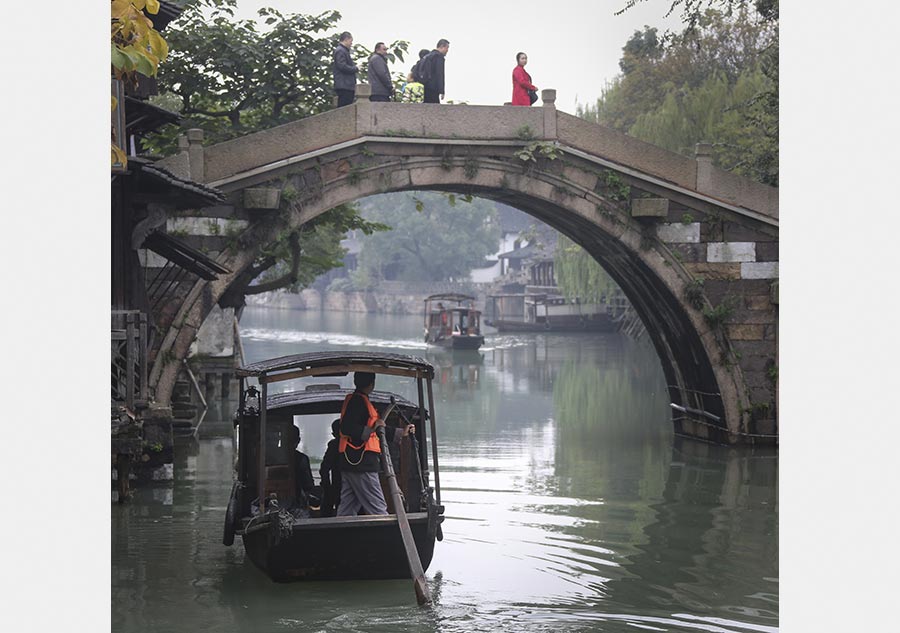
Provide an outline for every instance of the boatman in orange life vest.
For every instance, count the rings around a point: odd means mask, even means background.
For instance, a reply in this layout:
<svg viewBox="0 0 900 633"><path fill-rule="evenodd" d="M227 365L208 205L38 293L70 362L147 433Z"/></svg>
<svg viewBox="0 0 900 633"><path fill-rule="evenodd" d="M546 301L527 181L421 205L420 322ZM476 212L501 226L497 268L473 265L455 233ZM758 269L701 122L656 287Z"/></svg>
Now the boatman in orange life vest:
<svg viewBox="0 0 900 633"><path fill-rule="evenodd" d="M341 495L337 516L355 516L361 512L371 515L384 515L388 513L379 477L381 448L375 428L384 425L387 442L399 443L401 439L414 431L413 425L408 425L401 429L386 426L367 396L374 390L375 374L368 372L354 372L355 391L345 398L341 412L339 448L339 459L342 476Z"/></svg>

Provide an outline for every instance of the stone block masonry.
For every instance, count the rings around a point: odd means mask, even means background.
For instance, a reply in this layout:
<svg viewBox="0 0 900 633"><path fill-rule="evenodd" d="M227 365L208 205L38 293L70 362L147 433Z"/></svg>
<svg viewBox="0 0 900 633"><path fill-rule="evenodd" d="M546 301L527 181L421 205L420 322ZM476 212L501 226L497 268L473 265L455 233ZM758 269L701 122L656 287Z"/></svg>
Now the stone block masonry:
<svg viewBox="0 0 900 633"><path fill-rule="evenodd" d="M778 262L758 262L754 263L741 263L741 277L744 279L778 279Z"/></svg>
<svg viewBox="0 0 900 633"><path fill-rule="evenodd" d="M688 224L662 223L657 228L657 237L662 241L668 243L700 243L700 223L695 223Z"/></svg>
<svg viewBox="0 0 900 633"><path fill-rule="evenodd" d="M712 242L707 245L707 261L711 263L718 262L752 262L756 261L755 242Z"/></svg>

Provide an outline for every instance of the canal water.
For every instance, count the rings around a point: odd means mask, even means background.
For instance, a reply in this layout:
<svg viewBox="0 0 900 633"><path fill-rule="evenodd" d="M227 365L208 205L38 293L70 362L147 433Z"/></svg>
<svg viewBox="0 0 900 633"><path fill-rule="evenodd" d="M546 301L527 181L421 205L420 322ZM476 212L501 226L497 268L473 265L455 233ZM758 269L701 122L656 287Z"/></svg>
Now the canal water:
<svg viewBox="0 0 900 633"><path fill-rule="evenodd" d="M200 439L179 446L174 482L139 488L133 502L112 508L112 630L118 632L446 631L697 631L722 632L775 631L778 627L778 457L773 450L728 449L673 437L663 375L652 347L615 334L489 334L480 352L453 353L425 347L418 317L246 309L240 325L247 361L316 350L364 350L422 355L435 365L440 478L447 519L427 575L436 604L430 610L416 607L411 581L272 583L246 559L239 537L231 548L221 544L224 513L231 487L233 451L229 423L204 422ZM329 435L329 417L302 424L302 448L312 459L315 473ZM377 386L414 398L414 385L402 378L379 377ZM349 386L350 378L328 378Z"/></svg>

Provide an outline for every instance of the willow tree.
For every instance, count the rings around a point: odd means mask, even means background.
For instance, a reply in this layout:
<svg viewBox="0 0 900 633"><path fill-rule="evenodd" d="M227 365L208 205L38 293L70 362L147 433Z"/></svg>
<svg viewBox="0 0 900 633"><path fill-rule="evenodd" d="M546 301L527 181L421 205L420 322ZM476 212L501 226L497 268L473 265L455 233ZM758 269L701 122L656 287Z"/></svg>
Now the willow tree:
<svg viewBox="0 0 900 633"><path fill-rule="evenodd" d="M571 300L577 299L586 303L598 303L619 292L619 287L597 261L581 247L562 234L559 234L554 260L554 270L558 287L564 296Z"/></svg>

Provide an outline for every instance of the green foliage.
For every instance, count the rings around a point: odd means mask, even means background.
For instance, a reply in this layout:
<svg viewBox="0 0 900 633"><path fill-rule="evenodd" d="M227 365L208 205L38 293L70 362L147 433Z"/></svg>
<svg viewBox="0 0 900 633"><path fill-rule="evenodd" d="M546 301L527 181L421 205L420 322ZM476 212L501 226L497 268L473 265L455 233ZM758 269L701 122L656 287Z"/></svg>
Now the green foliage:
<svg viewBox="0 0 900 633"><path fill-rule="evenodd" d="M204 129L206 142L212 144L322 112L332 108L332 55L337 42L340 13L333 10L318 15L284 14L270 7L258 10L259 20L234 20L235 0L207 0L189 2L183 14L166 29L170 47L169 59L159 72L160 92L177 96L184 119L180 127L168 126L147 145L162 155L176 152L176 136L184 129L195 127ZM365 77L369 50L357 45L351 54L360 67L360 79ZM402 60L408 44L403 40L389 44L389 61Z"/></svg>
<svg viewBox="0 0 900 633"><path fill-rule="evenodd" d="M293 277L283 285L291 292L298 292L309 285L320 275L334 268L342 266L346 250L339 244L350 230L360 230L367 236L375 232L389 230L389 226L376 222L369 222L358 215L355 205L339 205L299 228L299 264L295 276L289 274L293 260L290 240L291 230L284 230L275 242L264 249L259 259L272 258L277 262L263 271L255 280L259 283L269 283L276 280Z"/></svg>
<svg viewBox="0 0 900 633"><path fill-rule="evenodd" d="M767 366L766 373L768 378L774 387L778 380L778 366L773 362L775 361L771 361Z"/></svg>
<svg viewBox="0 0 900 633"><path fill-rule="evenodd" d="M464 174L466 178L470 180L475 178L479 170L478 160L473 157L467 157L464 163Z"/></svg>
<svg viewBox="0 0 900 633"><path fill-rule="evenodd" d="M556 143L547 141L534 141L525 147L515 152L515 156L527 164L529 163L536 164L538 159L545 158L549 160L555 160L563 154Z"/></svg>
<svg viewBox="0 0 900 633"><path fill-rule="evenodd" d="M390 129L384 131L384 136L393 137L412 137L419 136L414 132L406 129L402 129L396 130Z"/></svg>
<svg viewBox="0 0 900 633"><path fill-rule="evenodd" d="M554 260L554 270L558 286L562 294L568 299L573 300L577 298L586 303L599 303L607 297L620 292L619 287L593 257L582 248L563 235L559 233Z"/></svg>
<svg viewBox="0 0 900 633"><path fill-rule="evenodd" d="M158 0L111 0L111 58L112 70L114 77L127 81L136 81L137 72L151 78L156 75L161 61L165 60L168 54L168 44L158 31L153 28L153 24L147 14L156 15L160 7Z"/></svg>
<svg viewBox="0 0 900 633"><path fill-rule="evenodd" d="M404 192L379 195L360 200L361 214L368 220L390 225L394 230L374 234L362 240L362 248L359 258L359 274L353 285L373 284L382 279L410 281L438 281L467 279L472 269L485 264L485 258L496 251L500 234L494 203L484 200L425 192ZM461 199L468 204L458 204Z"/></svg>
<svg viewBox="0 0 900 633"><path fill-rule="evenodd" d="M622 180L618 173L610 170L603 170L599 176L604 189L605 197L617 201L624 201L629 199L631 189L629 185Z"/></svg>
<svg viewBox="0 0 900 633"><path fill-rule="evenodd" d="M670 150L693 156L695 143L712 142L715 165L769 184L778 185L778 49L777 0L757 1L757 12L749 11L745 0L675 0L669 10L682 6L686 28L680 33L658 37L656 29L648 27L635 33L624 46L620 66L622 73L606 86L596 103L576 108L579 116L617 129ZM724 12L712 10L712 6L724 7Z"/></svg>
<svg viewBox="0 0 900 633"><path fill-rule="evenodd" d="M521 140L529 141L535 139L535 133L529 125L523 125L516 130L516 137Z"/></svg>
<svg viewBox="0 0 900 633"><path fill-rule="evenodd" d="M702 277L698 277L687 284L684 291L685 300L695 309L700 310L704 307L704 285L705 279Z"/></svg>
<svg viewBox="0 0 900 633"><path fill-rule="evenodd" d="M163 450L163 446L161 442L155 442L151 443L146 440L142 440L142 447L143 447L152 452L160 452Z"/></svg>
<svg viewBox="0 0 900 633"><path fill-rule="evenodd" d="M147 14L156 15L160 8L158 0L111 0L111 64L112 74L115 78L127 83L136 84L140 75L151 77L156 75L159 65L168 56L168 44L153 27L153 23ZM125 168L128 162L126 153L113 138L111 145L111 166ZM115 97L111 95L111 111L114 112L120 105Z"/></svg>
<svg viewBox="0 0 900 633"><path fill-rule="evenodd" d="M735 297L726 296L719 305L713 308L704 308L702 314L706 322L711 329L718 329L722 327L733 314L736 306L737 301Z"/></svg>
<svg viewBox="0 0 900 633"><path fill-rule="evenodd" d="M691 224L694 220L693 215L689 213L685 213L682 215L681 222L682 224L687 225Z"/></svg>

